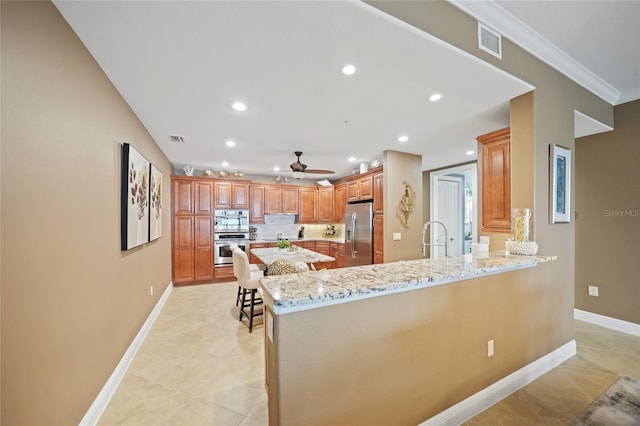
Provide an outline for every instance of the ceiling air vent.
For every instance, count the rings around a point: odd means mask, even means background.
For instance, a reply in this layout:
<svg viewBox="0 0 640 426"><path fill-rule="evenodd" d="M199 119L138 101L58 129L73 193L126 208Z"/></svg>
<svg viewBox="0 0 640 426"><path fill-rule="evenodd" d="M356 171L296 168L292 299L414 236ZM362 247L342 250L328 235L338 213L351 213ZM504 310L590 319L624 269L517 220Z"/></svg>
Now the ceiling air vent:
<svg viewBox="0 0 640 426"><path fill-rule="evenodd" d="M501 35L478 21L478 38L479 48L487 52L500 59L501 59L502 55L501 42Z"/></svg>
<svg viewBox="0 0 640 426"><path fill-rule="evenodd" d="M184 137L176 135L169 135L169 138L170 142L175 143L184 143L186 142Z"/></svg>

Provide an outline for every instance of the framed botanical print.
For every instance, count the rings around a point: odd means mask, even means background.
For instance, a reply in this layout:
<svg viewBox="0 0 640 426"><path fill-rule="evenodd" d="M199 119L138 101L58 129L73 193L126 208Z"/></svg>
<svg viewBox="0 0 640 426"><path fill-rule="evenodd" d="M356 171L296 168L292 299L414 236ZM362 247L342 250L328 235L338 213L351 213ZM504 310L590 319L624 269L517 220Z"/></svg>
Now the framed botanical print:
<svg viewBox="0 0 640 426"><path fill-rule="evenodd" d="M550 145L550 223L555 223L570 222L571 218L570 202L571 194L571 150L567 148L554 144Z"/></svg>
<svg viewBox="0 0 640 426"><path fill-rule="evenodd" d="M149 241L152 241L162 236L162 207L163 187L162 174L152 163L150 166L150 197L149 232Z"/></svg>
<svg viewBox="0 0 640 426"><path fill-rule="evenodd" d="M149 242L149 182L150 162L129 144L123 143L122 160L121 199L121 250L128 250Z"/></svg>

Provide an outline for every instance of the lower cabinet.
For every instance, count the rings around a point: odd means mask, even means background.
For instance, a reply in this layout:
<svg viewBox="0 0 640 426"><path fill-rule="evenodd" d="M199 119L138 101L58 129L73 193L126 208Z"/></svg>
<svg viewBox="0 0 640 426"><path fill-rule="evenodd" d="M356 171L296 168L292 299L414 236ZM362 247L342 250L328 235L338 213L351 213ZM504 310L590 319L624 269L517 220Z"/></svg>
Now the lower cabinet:
<svg viewBox="0 0 640 426"><path fill-rule="evenodd" d="M214 269L216 279L220 278L224 278L235 279L235 277L233 273L233 267L231 266L216 266Z"/></svg>
<svg viewBox="0 0 640 426"><path fill-rule="evenodd" d="M195 239L194 250L195 254L194 265L194 278L196 281L214 279L213 257L214 258L212 233L213 231L213 216L195 216Z"/></svg>
<svg viewBox="0 0 640 426"><path fill-rule="evenodd" d="M270 243L256 243L250 242L250 250L256 248L266 248L271 247ZM249 256L250 264L259 264L261 263L259 259L253 254L249 252ZM275 246L275 243L272 245Z"/></svg>
<svg viewBox="0 0 640 426"><path fill-rule="evenodd" d="M344 243L331 242L331 256L335 259L332 263L332 268L334 269L339 268L343 268L345 264L345 247Z"/></svg>
<svg viewBox="0 0 640 426"><path fill-rule="evenodd" d="M194 270L194 239L193 235L194 231L194 221L193 216L175 216L173 222L173 251L172 255L173 261L173 280L174 284L186 282L194 281L195 277Z"/></svg>
<svg viewBox="0 0 640 426"><path fill-rule="evenodd" d="M294 242L293 244L298 246L312 251L316 251L316 242L314 241L296 241L298 242Z"/></svg>

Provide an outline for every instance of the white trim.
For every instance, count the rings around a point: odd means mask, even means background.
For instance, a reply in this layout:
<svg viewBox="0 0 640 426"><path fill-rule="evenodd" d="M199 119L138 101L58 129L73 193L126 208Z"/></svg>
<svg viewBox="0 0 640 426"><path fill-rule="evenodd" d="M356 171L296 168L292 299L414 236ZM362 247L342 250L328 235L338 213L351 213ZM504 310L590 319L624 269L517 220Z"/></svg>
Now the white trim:
<svg viewBox="0 0 640 426"><path fill-rule="evenodd" d="M78 425L83 426L87 426L96 425L101 416L120 383L137 352L160 312L173 289L173 283L170 282L143 325L117 365L111 375Z"/></svg>
<svg viewBox="0 0 640 426"><path fill-rule="evenodd" d="M462 424L491 406L548 372L576 354L576 341L572 340L559 348L525 366L466 399L420 424L420 426L426 426Z"/></svg>
<svg viewBox="0 0 640 426"><path fill-rule="evenodd" d="M578 138L614 130L614 128L603 123L577 110L574 110L574 138Z"/></svg>
<svg viewBox="0 0 640 426"><path fill-rule="evenodd" d="M621 332L633 335L633 336L640 337L640 324L630 322L610 317L578 309L574 309L574 319L591 323Z"/></svg>
<svg viewBox="0 0 640 426"><path fill-rule="evenodd" d="M449 0L449 2L467 14L488 25L519 46L591 92L613 105L617 105L621 98L621 92L596 75L527 25L493 1L471 1Z"/></svg>

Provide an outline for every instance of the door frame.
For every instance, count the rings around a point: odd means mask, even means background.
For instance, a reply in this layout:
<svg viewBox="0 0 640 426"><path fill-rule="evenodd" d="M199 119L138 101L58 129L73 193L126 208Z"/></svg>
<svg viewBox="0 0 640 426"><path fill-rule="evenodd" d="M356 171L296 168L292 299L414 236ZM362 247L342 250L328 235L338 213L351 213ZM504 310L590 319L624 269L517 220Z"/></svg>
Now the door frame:
<svg viewBox="0 0 640 426"><path fill-rule="evenodd" d="M464 239L464 233L463 228L465 204L464 201L464 190L465 192L464 183L465 181L462 175L458 174L454 176L448 174L440 176L436 181L439 190L439 183L445 181L454 182L458 184L457 196L458 200L458 207L463 209L455 213L458 219L455 223L457 239L456 242L459 246L458 251L461 255L463 251L462 247ZM438 244L438 239L445 236L441 236L441 227L437 226L431 226L432 235L436 238L430 238L430 241L434 241ZM438 245L431 245L431 258L436 258L434 251L438 249ZM451 246L451 238L445 241L450 251ZM450 237L452 234L452 229L447 228ZM445 222L440 219L435 219L440 221ZM439 193L435 195L439 197ZM439 212L439 208L435 211Z"/></svg>
<svg viewBox="0 0 640 426"><path fill-rule="evenodd" d="M437 170L430 172L430 220L438 220L438 183L439 177L451 174L457 174L470 172L472 177L471 181L472 195L472 241L477 241L478 237L478 189L478 172L477 162ZM433 246L431 246L430 257L433 256Z"/></svg>

